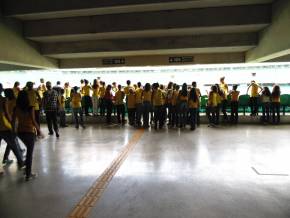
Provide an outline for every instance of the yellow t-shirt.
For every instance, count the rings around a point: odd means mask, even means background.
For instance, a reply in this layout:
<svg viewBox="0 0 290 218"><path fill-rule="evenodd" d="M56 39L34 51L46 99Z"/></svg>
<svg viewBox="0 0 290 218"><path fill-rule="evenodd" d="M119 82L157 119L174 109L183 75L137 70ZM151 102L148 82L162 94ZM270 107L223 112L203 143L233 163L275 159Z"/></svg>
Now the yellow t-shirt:
<svg viewBox="0 0 290 218"><path fill-rule="evenodd" d="M277 103L281 102L280 101L280 96L272 96L272 102Z"/></svg>
<svg viewBox="0 0 290 218"><path fill-rule="evenodd" d="M220 89L224 92L225 96L225 99L227 97L228 93L228 85L224 83L223 85L221 82L220 87Z"/></svg>
<svg viewBox="0 0 290 218"><path fill-rule="evenodd" d="M20 88L14 87L13 88L13 92L15 97L17 98L18 97L19 89Z"/></svg>
<svg viewBox="0 0 290 218"><path fill-rule="evenodd" d="M64 88L64 95L65 99L69 98L71 94L71 88L67 87L68 88Z"/></svg>
<svg viewBox="0 0 290 218"><path fill-rule="evenodd" d="M237 91L233 91L230 93L231 97L231 101L236 102L239 100L239 93L241 92Z"/></svg>
<svg viewBox="0 0 290 218"><path fill-rule="evenodd" d="M104 98L106 89L105 87L101 86L99 89L99 94L100 98Z"/></svg>
<svg viewBox="0 0 290 218"><path fill-rule="evenodd" d="M183 102L184 101L188 101L188 96L184 96L180 94L179 95L179 100Z"/></svg>
<svg viewBox="0 0 290 218"><path fill-rule="evenodd" d="M39 105L38 98L37 94L35 90L27 90L29 101L30 106L35 108L33 109L35 110L39 110Z"/></svg>
<svg viewBox="0 0 290 218"><path fill-rule="evenodd" d="M212 107L216 107L218 104L218 96L220 96L216 93L210 93L209 96L208 101L208 105Z"/></svg>
<svg viewBox="0 0 290 218"><path fill-rule="evenodd" d="M142 97L143 89L139 88L137 88L135 92L136 98L136 104L141 104L142 102Z"/></svg>
<svg viewBox="0 0 290 218"><path fill-rule="evenodd" d="M12 130L12 126L10 122L7 118L5 114L5 106L6 102L5 97L4 99L1 95L0 98L0 131L7 131Z"/></svg>
<svg viewBox="0 0 290 218"><path fill-rule="evenodd" d="M59 106L60 104L60 109L64 110L65 106L65 100L64 96L58 96Z"/></svg>
<svg viewBox="0 0 290 218"><path fill-rule="evenodd" d="M92 96L97 97L99 97L99 87L95 88L92 88L93 92Z"/></svg>
<svg viewBox="0 0 290 218"><path fill-rule="evenodd" d="M177 104L179 92L176 90L173 92L172 101L171 99L171 104L174 106Z"/></svg>
<svg viewBox="0 0 290 218"><path fill-rule="evenodd" d="M191 99L189 99L188 103L188 107L191 108L198 108L199 104L199 101L198 100L194 101Z"/></svg>
<svg viewBox="0 0 290 218"><path fill-rule="evenodd" d="M44 84L40 84L40 86L38 88L38 94L39 94L41 98L43 98L43 94L47 89L46 90L46 85Z"/></svg>
<svg viewBox="0 0 290 218"><path fill-rule="evenodd" d="M153 94L153 98L152 96L153 100L153 106L162 106L164 103L164 95L162 91L163 90L158 89L154 91Z"/></svg>
<svg viewBox="0 0 290 218"><path fill-rule="evenodd" d="M120 105L124 104L124 99L125 95L123 91L119 90L115 93L115 103L116 105Z"/></svg>
<svg viewBox="0 0 290 218"><path fill-rule="evenodd" d="M16 117L18 121L18 124L17 131L21 133L35 133L35 129L30 112L23 112L22 110L18 109L16 109Z"/></svg>
<svg viewBox="0 0 290 218"><path fill-rule="evenodd" d="M81 93L72 93L71 98L72 109L73 108L81 108L81 102L82 98L80 94Z"/></svg>
<svg viewBox="0 0 290 218"><path fill-rule="evenodd" d="M254 83L251 85L251 97L258 97L259 96L258 91L259 87L258 84Z"/></svg>
<svg viewBox="0 0 290 218"><path fill-rule="evenodd" d="M127 97L128 101L127 107L130 109L132 109L136 107L136 98L135 93L130 93L132 94L129 93Z"/></svg>
<svg viewBox="0 0 290 218"><path fill-rule="evenodd" d="M8 114L12 117L14 110L16 106L16 99L11 99L13 100L7 100L7 102Z"/></svg>
<svg viewBox="0 0 290 218"><path fill-rule="evenodd" d="M124 88L124 92L126 96L129 95L129 90L131 89L135 90L133 86L127 86L125 87Z"/></svg>
<svg viewBox="0 0 290 218"><path fill-rule="evenodd" d="M90 92L91 88L89 85L85 85L82 89L82 92L83 96L90 96Z"/></svg>
<svg viewBox="0 0 290 218"><path fill-rule="evenodd" d="M143 102L150 102L151 104L152 98L152 91L143 91Z"/></svg>

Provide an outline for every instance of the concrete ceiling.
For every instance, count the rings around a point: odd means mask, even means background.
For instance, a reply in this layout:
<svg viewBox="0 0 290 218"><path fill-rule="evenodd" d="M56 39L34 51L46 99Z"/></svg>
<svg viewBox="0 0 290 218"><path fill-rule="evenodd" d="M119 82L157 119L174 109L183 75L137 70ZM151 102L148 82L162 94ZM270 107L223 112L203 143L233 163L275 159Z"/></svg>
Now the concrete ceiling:
<svg viewBox="0 0 290 218"><path fill-rule="evenodd" d="M68 5L68 0L44 0L40 1L34 0L4 0L4 16L15 18L23 22L24 32L24 37L39 44L41 53L46 56L61 60L66 59L100 58L104 57L154 55L183 54L244 53L258 45L258 34L271 23L273 0L150 0L100 0L96 1L88 0L70 0Z"/></svg>

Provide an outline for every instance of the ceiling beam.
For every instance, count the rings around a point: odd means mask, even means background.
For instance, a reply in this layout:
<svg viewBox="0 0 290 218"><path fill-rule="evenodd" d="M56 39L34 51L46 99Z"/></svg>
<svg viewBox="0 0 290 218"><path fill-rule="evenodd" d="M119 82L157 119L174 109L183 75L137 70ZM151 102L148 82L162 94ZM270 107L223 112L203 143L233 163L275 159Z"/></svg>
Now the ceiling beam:
<svg viewBox="0 0 290 218"><path fill-rule="evenodd" d="M190 28L207 28L223 26L237 26L237 27L245 25L266 25L270 23L271 19L271 6L267 5L254 5L250 6L228 7L214 8L192 9L169 11L134 13L81 17L32 21L25 22L25 36L30 39L45 37L55 37L66 36L96 34L128 32L158 31L175 30Z"/></svg>
<svg viewBox="0 0 290 218"><path fill-rule="evenodd" d="M115 0L100 0L96 1L88 0L70 0L68 5L67 0L43 0L39 1L31 0L5 0L5 15L19 18L25 20L32 20L45 19L69 17L80 16L89 16L107 14L138 12L150 11L171 10L193 8L216 7L229 6L244 5L263 4L270 3L274 0L196 0L121 0L123 1Z"/></svg>
<svg viewBox="0 0 290 218"><path fill-rule="evenodd" d="M196 53L210 52L219 48L221 52L228 52L232 50L239 51L246 51L256 46L258 41L258 37L256 33L242 33L240 34L225 34L203 35L195 36L173 37L147 38L128 39L110 40L85 41L77 42L47 43L42 44L41 49L42 54L51 57L59 58L84 57L99 56L103 54L107 54L110 56L115 54L122 55L135 55L141 52L146 53L149 51L154 54L158 53L164 53L164 50L186 50L190 49Z"/></svg>

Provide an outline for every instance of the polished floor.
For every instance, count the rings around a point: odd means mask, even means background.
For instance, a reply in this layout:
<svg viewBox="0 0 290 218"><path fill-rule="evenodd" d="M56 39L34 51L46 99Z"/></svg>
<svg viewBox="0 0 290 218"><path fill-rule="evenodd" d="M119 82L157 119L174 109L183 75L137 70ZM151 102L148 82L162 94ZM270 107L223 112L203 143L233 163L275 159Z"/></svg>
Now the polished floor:
<svg viewBox="0 0 290 218"><path fill-rule="evenodd" d="M235 127L228 126L216 128L210 128L203 125L194 132L187 130L176 130L144 131L110 182L106 187L98 201L94 203L88 217L93 218L182 218L196 217L201 218L290 218L290 125L273 126L243 125ZM25 182L22 175L17 169L15 163L4 167L5 175L0 177L0 218L66 218L103 172L120 153L123 149L132 139L137 130L127 127L123 128L118 126L89 126L85 129L77 130L71 127L62 129L60 140L53 137L47 137L37 142L34 157L34 171L38 173L38 179ZM2 158L5 146L2 141L0 158Z"/></svg>

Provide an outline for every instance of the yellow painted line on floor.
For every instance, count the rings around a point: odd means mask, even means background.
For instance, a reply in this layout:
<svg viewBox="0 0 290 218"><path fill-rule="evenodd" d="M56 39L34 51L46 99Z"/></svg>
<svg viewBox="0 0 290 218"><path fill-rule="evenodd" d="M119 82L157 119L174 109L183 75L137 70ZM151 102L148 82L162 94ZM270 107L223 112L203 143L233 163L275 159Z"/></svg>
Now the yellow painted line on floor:
<svg viewBox="0 0 290 218"><path fill-rule="evenodd" d="M101 175L89 189L87 192L77 204L67 217L70 218L87 218L90 212L93 208L102 195L108 185L122 164L126 159L131 151L132 151L134 147L143 135L144 131L145 130L141 129L136 131L130 140L121 151L118 155L104 171Z"/></svg>

